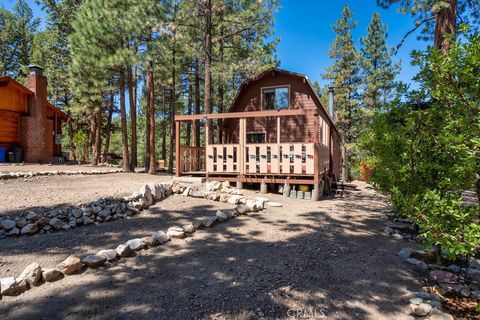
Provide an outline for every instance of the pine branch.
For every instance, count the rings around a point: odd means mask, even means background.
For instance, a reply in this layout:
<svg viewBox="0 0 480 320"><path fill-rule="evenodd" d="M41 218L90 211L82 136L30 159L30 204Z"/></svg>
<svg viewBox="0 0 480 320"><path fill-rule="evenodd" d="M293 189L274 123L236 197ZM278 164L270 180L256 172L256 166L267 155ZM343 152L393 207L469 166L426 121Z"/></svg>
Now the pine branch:
<svg viewBox="0 0 480 320"><path fill-rule="evenodd" d="M397 54L400 48L403 44L407 37L414 32L421 26L425 23L427 22L435 19L435 16L431 16L417 23L414 28L407 32L403 37L400 42L397 46L395 50L395 55Z"/></svg>

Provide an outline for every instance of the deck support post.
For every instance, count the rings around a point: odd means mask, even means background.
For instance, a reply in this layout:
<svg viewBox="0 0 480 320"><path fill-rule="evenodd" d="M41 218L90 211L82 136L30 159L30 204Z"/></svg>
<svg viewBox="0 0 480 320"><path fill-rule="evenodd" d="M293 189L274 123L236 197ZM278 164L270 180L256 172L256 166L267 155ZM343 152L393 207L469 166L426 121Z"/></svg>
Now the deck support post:
<svg viewBox="0 0 480 320"><path fill-rule="evenodd" d="M175 173L177 177L181 175L181 166L180 161L181 163L180 146L180 123L181 122L177 121L175 123L175 145L176 161L175 165L176 165L175 169Z"/></svg>
<svg viewBox="0 0 480 320"><path fill-rule="evenodd" d="M315 116L314 127L314 133L313 131L314 137L313 139L314 145L314 185L318 185L320 181L320 167L319 169L320 162L319 141L320 125L319 116ZM313 198L313 193L312 195L312 200Z"/></svg>

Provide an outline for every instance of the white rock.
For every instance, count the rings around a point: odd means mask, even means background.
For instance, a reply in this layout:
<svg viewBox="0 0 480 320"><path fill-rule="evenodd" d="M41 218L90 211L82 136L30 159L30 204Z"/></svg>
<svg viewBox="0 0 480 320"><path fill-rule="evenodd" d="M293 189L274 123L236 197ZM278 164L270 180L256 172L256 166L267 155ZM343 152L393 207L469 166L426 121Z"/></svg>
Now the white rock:
<svg viewBox="0 0 480 320"><path fill-rule="evenodd" d="M81 259L75 255L71 255L66 259L64 261L57 265L56 269L57 269L66 275L70 275L79 272L82 267Z"/></svg>
<svg viewBox="0 0 480 320"><path fill-rule="evenodd" d="M146 237L142 237L141 240L147 245L145 246L152 247L157 245L157 243L154 237L148 236Z"/></svg>
<svg viewBox="0 0 480 320"><path fill-rule="evenodd" d="M49 224L54 228L58 230L63 228L62 227L66 224L63 221L55 217L51 219L50 218Z"/></svg>
<svg viewBox="0 0 480 320"><path fill-rule="evenodd" d="M15 235L19 235L20 233L20 229L19 229L15 227L16 228L11 229L8 233L8 235L12 235L11 236Z"/></svg>
<svg viewBox="0 0 480 320"><path fill-rule="evenodd" d="M18 295L28 290L29 286L27 282L25 280L19 281L18 281L13 277L7 277L9 278L4 278L0 279L0 295L9 296L13 296Z"/></svg>
<svg viewBox="0 0 480 320"><path fill-rule="evenodd" d="M189 196L190 193L192 189L189 187L185 188L185 189L182 194L184 196Z"/></svg>
<svg viewBox="0 0 480 320"><path fill-rule="evenodd" d="M194 233L196 229L193 224L189 224L184 226L183 225L183 229L185 233Z"/></svg>
<svg viewBox="0 0 480 320"><path fill-rule="evenodd" d="M169 241L170 240L170 236L168 236L165 232L161 231L158 231L154 233L153 236L159 244L161 244Z"/></svg>
<svg viewBox="0 0 480 320"><path fill-rule="evenodd" d="M243 205L237 205L235 208L236 212L238 213L236 214L242 215L248 213L249 210L247 206L242 204Z"/></svg>
<svg viewBox="0 0 480 320"><path fill-rule="evenodd" d="M87 255L80 261L84 264L89 267L97 267L103 265L107 260L107 258L103 256L97 255Z"/></svg>
<svg viewBox="0 0 480 320"><path fill-rule="evenodd" d="M221 182L217 181L206 182L205 187L206 191L216 191L220 189L222 185Z"/></svg>
<svg viewBox="0 0 480 320"><path fill-rule="evenodd" d="M39 264L37 263L32 263L26 267L17 279L18 282L24 280L31 286L36 286L40 284L42 280L42 270Z"/></svg>
<svg viewBox="0 0 480 320"><path fill-rule="evenodd" d="M100 250L97 254L98 256L102 256L106 258L108 262L113 261L118 257L118 253L114 250L112 249L108 249L106 250Z"/></svg>
<svg viewBox="0 0 480 320"><path fill-rule="evenodd" d="M212 226L217 220L218 219L217 216L212 216L208 217L204 223L204 226L207 227L207 228Z"/></svg>
<svg viewBox="0 0 480 320"><path fill-rule="evenodd" d="M427 315L431 312L432 308L433 307L428 304L424 303L421 303L420 305L413 307L413 314L417 316L422 317Z"/></svg>
<svg viewBox="0 0 480 320"><path fill-rule="evenodd" d="M171 226L167 231L167 235L172 238L182 238L185 236L185 232L183 229L183 228L176 226Z"/></svg>
<svg viewBox="0 0 480 320"><path fill-rule="evenodd" d="M145 206L151 206L153 203L153 199L152 192L149 186L150 185L143 185L139 192L140 193L142 198L145 203Z"/></svg>
<svg viewBox="0 0 480 320"><path fill-rule="evenodd" d="M136 238L137 239L132 239L127 241L126 244L127 245L133 250L140 250L146 248L146 244L142 239Z"/></svg>
<svg viewBox="0 0 480 320"><path fill-rule="evenodd" d="M241 199L244 198L243 196L239 195L233 195L228 198L227 202L231 204L239 204Z"/></svg>
<svg viewBox="0 0 480 320"><path fill-rule="evenodd" d="M265 204L267 204L267 206L272 207L282 207L283 205L284 204L277 202L269 201Z"/></svg>
<svg viewBox="0 0 480 320"><path fill-rule="evenodd" d="M423 299L418 297L414 297L412 298L408 301L412 304L417 305L421 305L419 304L423 303Z"/></svg>
<svg viewBox="0 0 480 320"><path fill-rule="evenodd" d="M452 315L448 314L436 309L433 309L430 314L429 319L430 320L454 320L454 318Z"/></svg>
<svg viewBox="0 0 480 320"><path fill-rule="evenodd" d="M134 251L127 245L123 244L120 244L115 250L121 258L122 257L129 257L134 255Z"/></svg>
<svg viewBox="0 0 480 320"><path fill-rule="evenodd" d="M53 282L62 279L64 276L64 274L58 270L56 269L43 269L42 274L43 279L48 282Z"/></svg>

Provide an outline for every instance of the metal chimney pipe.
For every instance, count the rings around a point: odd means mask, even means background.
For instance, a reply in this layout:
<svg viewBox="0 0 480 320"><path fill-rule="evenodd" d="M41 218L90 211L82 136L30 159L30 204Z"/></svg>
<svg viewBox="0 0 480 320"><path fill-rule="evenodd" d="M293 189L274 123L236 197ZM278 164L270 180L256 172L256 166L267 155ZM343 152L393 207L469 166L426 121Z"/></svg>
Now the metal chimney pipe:
<svg viewBox="0 0 480 320"><path fill-rule="evenodd" d="M335 90L333 86L330 86L328 91L329 99L329 112L332 119L333 121L335 117L334 110L334 92Z"/></svg>

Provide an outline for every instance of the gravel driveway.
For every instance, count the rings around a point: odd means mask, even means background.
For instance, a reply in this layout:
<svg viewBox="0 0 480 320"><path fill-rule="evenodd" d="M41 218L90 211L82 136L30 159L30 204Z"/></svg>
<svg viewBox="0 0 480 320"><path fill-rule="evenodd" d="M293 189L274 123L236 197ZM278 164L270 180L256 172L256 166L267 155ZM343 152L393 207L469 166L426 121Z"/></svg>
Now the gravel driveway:
<svg viewBox="0 0 480 320"><path fill-rule="evenodd" d="M414 279L419 276L395 254L407 244L402 240L396 240L382 234L386 219L384 212L389 209L386 200L363 187L361 191L340 198L315 202L285 199L277 195L268 195L272 200L282 202L283 208L269 208L262 213L239 217L197 232L190 237L140 252L136 257L122 259L117 262L32 289L17 297L4 297L0 302L1 319L256 319L260 318L271 319L412 319L407 315L409 307L399 301L399 296L409 290L418 290L421 285ZM173 196L151 208L148 212L134 218L100 225L78 228L73 231L13 239L0 239L0 277L19 274L29 262L38 261L42 266L52 267L71 253L80 255L114 247L125 240L167 228L172 225L186 223L193 218L208 215L230 205L206 200Z"/></svg>

